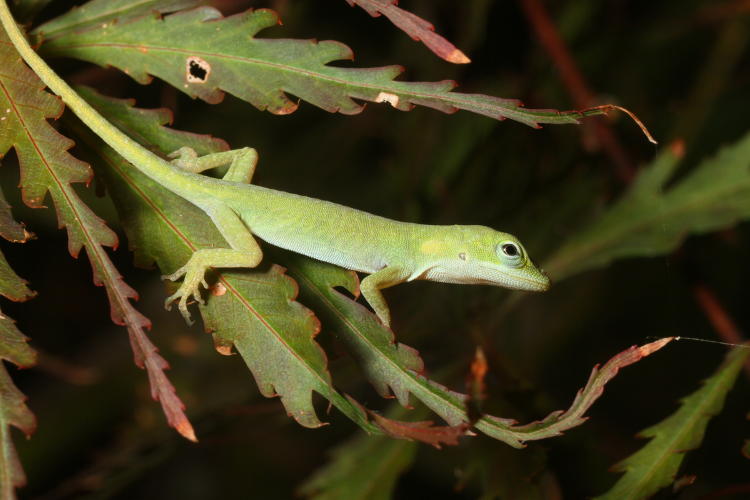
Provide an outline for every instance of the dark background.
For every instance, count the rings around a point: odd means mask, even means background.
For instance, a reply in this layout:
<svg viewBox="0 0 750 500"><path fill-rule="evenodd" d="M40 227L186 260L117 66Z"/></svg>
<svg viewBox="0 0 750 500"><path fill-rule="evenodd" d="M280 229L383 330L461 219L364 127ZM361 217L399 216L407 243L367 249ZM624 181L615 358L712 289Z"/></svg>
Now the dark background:
<svg viewBox="0 0 750 500"><path fill-rule="evenodd" d="M653 159L657 151L680 137L686 144L685 170L746 133L749 113L748 2L687 0L660 2L623 0L544 1L596 103L618 103L637 113L661 143L654 148L623 114L603 120L622 153L601 146L592 120L583 126L548 126L540 130L461 112L449 116L426 108L404 113L373 103L357 116L331 115L305 102L290 116L272 116L230 96L217 106L193 101L158 81L143 87L118 72L57 60L54 65L71 80L86 81L111 96L136 97L139 107L172 107L176 128L215 135L235 147L254 146L262 156L254 183L333 201L396 219L439 224L486 224L518 235L539 262L627 187L627 175ZM164 289L156 271L134 269L125 242L111 255L128 282L142 294L137 307L155 323L151 336L173 367L169 375L187 406L201 443L187 443L166 426L158 404L150 401L146 373L134 367L125 329L111 325L105 290L93 286L87 259L71 260L64 231L57 230L54 212L22 208L17 191L18 175L10 154L0 175L15 213L39 238L24 245L1 244L12 266L40 295L30 303L2 305L42 356L36 369L10 371L40 423L29 442L13 431L30 484L19 492L25 498L71 498L90 493L101 498L286 498L327 459L332 446L361 431L319 399L319 411L331 425L315 430L302 429L286 416L279 400L262 398L240 357L220 357L199 326L188 328L177 314L163 311ZM726 232L688 239L678 252L658 258L628 260L557 283L547 294L528 297L507 315L500 307L508 292L484 287L463 287L420 282L388 290L398 340L420 350L429 373L453 389L464 391L464 377L477 345L482 345L490 362L488 411L528 422L568 405L594 365L647 338L676 335L716 339L716 335L694 295L696 284L712 290L741 329L750 322L747 301L749 231L746 223ZM340 40L355 50L355 66L405 65L403 78L418 81L457 79L460 90L521 99L529 107L568 109L579 107L521 7L534 2L402 0L400 5L428 19L474 61L465 67L445 63L382 18L374 19L340 0L245 2L224 0L218 5L226 15L250 6L277 8L285 24L260 36ZM562 437L530 444L526 450L515 450L482 435L441 451L421 445L414 466L398 481L397 498L477 498L482 484L474 480L457 492L456 484L470 457L484 457L499 470L535 461L523 474L548 474L554 490L565 498L583 498L604 492L619 477L606 469L645 444L633 437L638 431L662 420L720 364L726 348L682 341L623 371L589 413L591 420ZM690 453L681 470L698 476L695 484L678 497L699 498L732 485L748 485L750 462L738 450L749 434L747 376L741 376L721 415L713 419L701 449ZM387 408L324 330L318 340L325 345L336 384L372 408ZM81 189L82 196L115 228L119 227L109 202ZM70 2L54 2L44 17L64 11Z"/></svg>

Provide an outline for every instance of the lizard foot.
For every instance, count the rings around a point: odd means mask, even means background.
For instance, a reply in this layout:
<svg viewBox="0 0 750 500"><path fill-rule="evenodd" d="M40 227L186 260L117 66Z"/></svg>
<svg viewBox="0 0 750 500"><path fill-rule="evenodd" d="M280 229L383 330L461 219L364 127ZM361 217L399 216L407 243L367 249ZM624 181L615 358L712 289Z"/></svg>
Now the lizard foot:
<svg viewBox="0 0 750 500"><path fill-rule="evenodd" d="M170 310L173 302L178 301L178 307L182 315L188 324L193 325L187 306L187 300L192 296L199 304L204 304L204 300L201 296L200 287L209 288L204 278L204 276L207 266L195 261L188 263L172 274L162 276L162 280L168 280L175 281L184 276L183 282L177 291L165 300L165 309Z"/></svg>
<svg viewBox="0 0 750 500"><path fill-rule="evenodd" d="M172 159L171 163L181 168L186 169L190 169L195 163L198 157L198 155L195 150L189 147L185 146L173 152L167 156Z"/></svg>

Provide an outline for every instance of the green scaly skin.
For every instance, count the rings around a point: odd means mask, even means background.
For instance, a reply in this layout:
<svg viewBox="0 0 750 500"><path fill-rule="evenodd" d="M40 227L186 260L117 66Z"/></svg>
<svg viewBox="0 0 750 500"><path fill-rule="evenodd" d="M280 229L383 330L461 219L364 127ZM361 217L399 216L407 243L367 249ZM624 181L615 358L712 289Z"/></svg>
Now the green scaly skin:
<svg viewBox="0 0 750 500"><path fill-rule="evenodd" d="M270 189L250 184L257 160L256 150L248 148L199 157L188 147L173 153L173 161L169 162L148 151L107 121L47 66L28 44L11 16L5 0L0 0L0 20L20 54L47 86L60 97L71 110L110 146L142 172L161 185L199 207L210 217L228 244L227 248L199 249L183 267L165 278L172 280L184 278L179 290L165 301L168 308L176 300L186 321L190 321L186 302L191 296L201 303L200 286L206 286L204 275L208 268L253 268L262 261L262 253L253 235L273 245L352 270L369 274L361 283L362 293L386 327L390 325L390 311L380 290L400 283L421 279L448 283L493 285L522 290L543 291L549 288L549 278L534 266L520 242L512 235L481 226L433 226L395 221L333 203ZM202 171L229 164L228 172L222 180L202 175Z"/></svg>

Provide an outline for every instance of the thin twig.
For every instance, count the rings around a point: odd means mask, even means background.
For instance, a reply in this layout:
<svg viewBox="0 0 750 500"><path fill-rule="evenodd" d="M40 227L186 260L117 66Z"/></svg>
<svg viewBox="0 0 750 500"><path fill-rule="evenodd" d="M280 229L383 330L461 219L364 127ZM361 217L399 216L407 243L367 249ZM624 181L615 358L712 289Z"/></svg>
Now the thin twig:
<svg viewBox="0 0 750 500"><path fill-rule="evenodd" d="M704 284L699 284L693 285L693 293L696 300L712 325L717 334L724 342L732 344L742 344L747 340L727 311L719 301L713 291ZM750 377L750 362L746 362L744 366L745 373Z"/></svg>
<svg viewBox="0 0 750 500"><path fill-rule="evenodd" d="M573 100L575 108L590 108L595 101L595 96L584 79L576 63L543 4L541 0L520 0L521 7L537 35L542 45L553 61L559 72L562 80ZM631 161L606 121L599 119L594 119L592 123L597 140L614 164L616 174L622 182L628 183L634 178L635 170Z"/></svg>

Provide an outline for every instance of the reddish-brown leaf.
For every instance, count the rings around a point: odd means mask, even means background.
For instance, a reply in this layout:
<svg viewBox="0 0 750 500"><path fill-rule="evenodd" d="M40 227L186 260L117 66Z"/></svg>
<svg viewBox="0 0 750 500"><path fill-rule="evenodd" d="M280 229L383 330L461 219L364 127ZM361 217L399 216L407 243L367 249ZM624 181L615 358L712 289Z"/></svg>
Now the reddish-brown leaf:
<svg viewBox="0 0 750 500"><path fill-rule="evenodd" d="M458 445L459 438L467 434L469 424L461 424L454 426L435 426L432 421L425 421L409 422L389 419L371 411L370 414L377 425L386 433L392 437L400 439L413 440L429 444L439 449L444 445Z"/></svg>
<svg viewBox="0 0 750 500"><path fill-rule="evenodd" d="M436 33L433 25L427 21L397 6L399 0L346 0L350 6L358 5L374 17L384 16L389 19L392 23L417 41L421 41L434 53L448 62L459 64L465 64L471 62L467 56L450 42Z"/></svg>
<svg viewBox="0 0 750 500"><path fill-rule="evenodd" d="M486 398L486 391L485 378L489 368L483 350L478 346L475 352L475 357L471 364L469 373L466 380L468 397L466 402L467 412L469 419L472 424L478 420L482 414L481 404Z"/></svg>
<svg viewBox="0 0 750 500"><path fill-rule="evenodd" d="M184 407L163 372L168 365L144 333L150 326L150 321L132 306L131 299L137 299L137 292L127 285L103 247L117 247L117 236L79 197L73 187L73 183L90 183L92 172L89 165L73 157L68 151L74 142L58 133L46 120L59 117L64 107L61 101L44 90L44 85L32 71L24 64L4 31L0 31L0 115L0 158L13 146L18 156L21 169L21 186L24 203L33 208L43 207L45 198L48 194L54 202L60 227L66 227L69 238L68 247L72 257L77 257L84 247L92 267L94 284L105 287L110 302L112 322L127 327L133 348L136 365L148 369L153 396L160 401L170 424L188 439L194 440L195 436L184 412Z"/></svg>

